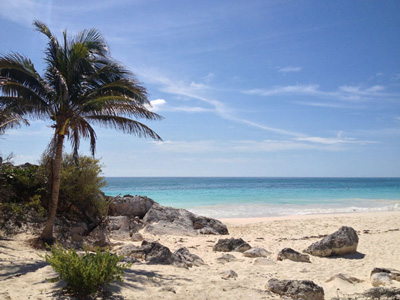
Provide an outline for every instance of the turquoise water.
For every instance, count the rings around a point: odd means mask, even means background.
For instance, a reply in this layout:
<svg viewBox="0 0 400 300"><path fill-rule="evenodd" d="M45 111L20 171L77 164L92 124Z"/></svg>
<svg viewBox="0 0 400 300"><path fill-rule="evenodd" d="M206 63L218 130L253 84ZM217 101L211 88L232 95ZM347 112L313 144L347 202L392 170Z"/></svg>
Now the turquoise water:
<svg viewBox="0 0 400 300"><path fill-rule="evenodd" d="M102 189L106 195L112 196L129 194L134 195L145 195L164 205L180 208L185 208L196 213L217 218L248 217L260 217L304 214L327 213L337 213L359 211L400 210L400 178L187 178L153 177L148 178L138 177L112 177L106 178L108 186Z"/></svg>

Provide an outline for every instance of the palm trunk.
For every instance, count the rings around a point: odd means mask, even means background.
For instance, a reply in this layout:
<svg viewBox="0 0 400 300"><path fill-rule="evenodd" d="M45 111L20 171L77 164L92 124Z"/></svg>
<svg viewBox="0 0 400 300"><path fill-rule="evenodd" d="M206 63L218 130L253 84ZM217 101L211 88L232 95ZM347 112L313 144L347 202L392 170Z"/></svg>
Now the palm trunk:
<svg viewBox="0 0 400 300"><path fill-rule="evenodd" d="M60 181L61 179L62 161L63 143L64 139L64 135L58 135L57 140L56 148L56 152L53 164L53 172L52 189L51 200L49 204L49 215L44 229L41 235L40 239L46 243L51 244L54 242L53 231L57 210L59 197Z"/></svg>

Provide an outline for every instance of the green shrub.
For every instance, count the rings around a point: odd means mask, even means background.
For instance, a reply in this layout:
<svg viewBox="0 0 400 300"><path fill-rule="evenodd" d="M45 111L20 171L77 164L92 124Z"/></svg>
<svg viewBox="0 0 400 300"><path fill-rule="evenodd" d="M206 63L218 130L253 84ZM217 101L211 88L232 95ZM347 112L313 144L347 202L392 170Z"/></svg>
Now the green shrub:
<svg viewBox="0 0 400 300"><path fill-rule="evenodd" d="M71 293L78 296L85 296L102 291L104 287L114 280L121 281L123 273L130 264L117 264L122 260L123 256L118 256L107 251L102 252L98 249L95 253L90 253L86 249L84 255L79 255L75 250L71 249L67 250L62 248L59 244L51 247L51 254L46 254L44 258L60 275L50 281L56 282L62 279L66 282L66 290Z"/></svg>
<svg viewBox="0 0 400 300"><path fill-rule="evenodd" d="M106 185L105 179L101 175L102 171L100 161L91 157L85 156L79 156L77 160L70 154L64 154L63 159L59 197L58 213L63 215L70 219L75 219L79 221L85 220L89 223L96 223L102 218L105 213L106 205L106 200L100 189ZM49 157L43 156L39 172L50 178L51 170L51 161ZM51 181L49 178L49 184Z"/></svg>

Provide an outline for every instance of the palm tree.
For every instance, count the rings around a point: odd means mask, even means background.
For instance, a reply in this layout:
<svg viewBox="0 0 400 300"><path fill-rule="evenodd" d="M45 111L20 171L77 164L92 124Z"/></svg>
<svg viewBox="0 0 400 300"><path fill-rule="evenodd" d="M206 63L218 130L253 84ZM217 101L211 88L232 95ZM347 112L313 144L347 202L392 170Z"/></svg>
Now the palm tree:
<svg viewBox="0 0 400 300"><path fill-rule="evenodd" d="M22 124L20 123L26 124L24 125L29 125L29 122L25 119L21 117L16 109L12 109L8 107L4 109L3 110L0 106L0 135L4 134L5 130L13 128Z"/></svg>
<svg viewBox="0 0 400 300"><path fill-rule="evenodd" d="M0 106L7 107L19 106L21 115L42 119L51 119L54 134L49 145L49 152L53 159L51 198L49 202L49 212L45 227L40 237L43 242L54 242L53 230L57 209L60 185L63 147L65 138L69 139L72 145L74 155L77 156L81 138L89 139L92 156L95 152L96 134L92 124L101 125L142 137L147 137L157 140L162 140L156 133L144 124L132 119L143 118L153 120L162 119L159 115L145 108L149 103L146 89L134 78L132 73L110 58L108 48L101 34L95 29L85 30L78 34L73 39L68 39L66 31L63 32L63 40L61 44L45 24L35 20L34 27L48 38L48 42L45 53L46 68L43 77L36 71L31 61L20 54L12 53L0 58Z"/></svg>

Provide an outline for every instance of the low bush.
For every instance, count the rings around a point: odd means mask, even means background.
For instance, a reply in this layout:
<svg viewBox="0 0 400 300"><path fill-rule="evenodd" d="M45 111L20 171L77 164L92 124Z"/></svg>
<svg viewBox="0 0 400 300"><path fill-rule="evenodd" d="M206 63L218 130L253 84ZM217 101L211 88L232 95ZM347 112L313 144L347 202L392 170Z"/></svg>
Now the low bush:
<svg viewBox="0 0 400 300"><path fill-rule="evenodd" d="M120 264L123 257L111 253L107 250L102 252L98 249L94 254L86 250L84 255L79 255L74 249L64 249L58 244L50 248L51 254L47 254L43 257L59 274L59 276L49 281L55 282L63 279L67 284L65 289L72 294L78 296L87 296L103 290L105 286L115 280L122 281L122 275L126 269L131 264Z"/></svg>

